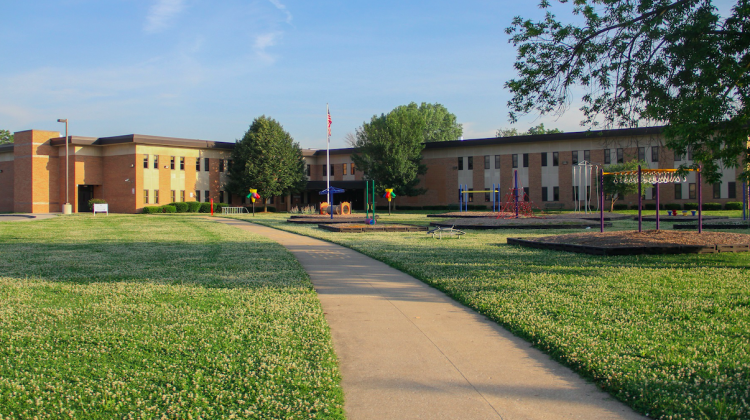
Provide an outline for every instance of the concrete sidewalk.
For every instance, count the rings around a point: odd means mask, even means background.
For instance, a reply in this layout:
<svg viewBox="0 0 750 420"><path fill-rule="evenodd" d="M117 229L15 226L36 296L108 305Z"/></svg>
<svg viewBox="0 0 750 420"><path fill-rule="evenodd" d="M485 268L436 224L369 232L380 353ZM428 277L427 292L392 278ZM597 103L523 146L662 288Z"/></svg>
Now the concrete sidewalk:
<svg viewBox="0 0 750 420"><path fill-rule="evenodd" d="M0 214L0 222L16 222L29 221L42 220L54 217L61 215L61 213L39 213L35 214L27 213L29 214L19 213L11 213L7 214Z"/></svg>
<svg viewBox="0 0 750 420"><path fill-rule="evenodd" d="M346 413L349 419L635 419L643 418L624 405L483 316L449 298L441 292L401 272L352 250L327 242L237 220L219 219L220 222L274 239L292 252L310 275L331 329L335 350L340 361Z"/></svg>

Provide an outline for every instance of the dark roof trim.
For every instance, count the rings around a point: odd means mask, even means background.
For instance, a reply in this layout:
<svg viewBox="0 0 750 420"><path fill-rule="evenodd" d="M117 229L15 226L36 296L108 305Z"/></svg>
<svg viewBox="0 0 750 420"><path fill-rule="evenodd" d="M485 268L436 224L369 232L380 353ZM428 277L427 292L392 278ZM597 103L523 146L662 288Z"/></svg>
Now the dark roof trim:
<svg viewBox="0 0 750 420"><path fill-rule="evenodd" d="M12 143L8 144L6 144L0 145L0 153L11 152L15 151L14 150L14 144Z"/></svg>
<svg viewBox="0 0 750 420"><path fill-rule="evenodd" d="M181 147L230 150L234 148L234 143L219 142L200 140L165 137L131 134L130 135L96 138L71 137L70 142L72 144L96 146L103 146L129 143ZM52 146L61 146L65 144L65 138L58 138L51 141Z"/></svg>
<svg viewBox="0 0 750 420"><path fill-rule="evenodd" d="M547 134L492 138L438 142L433 142L425 143L425 149L455 148L455 147L478 146L526 143L565 141L586 139L634 136L660 134L665 126L657 126L655 127L647 127L624 129L605 130Z"/></svg>
<svg viewBox="0 0 750 420"><path fill-rule="evenodd" d="M330 155L355 154L356 150L355 148L342 148L338 149L330 149ZM320 149L315 151L314 155L317 156L325 156L326 154L326 150L324 149Z"/></svg>
<svg viewBox="0 0 750 420"><path fill-rule="evenodd" d="M345 189L365 189L365 181L359 180L354 181L331 181L331 187L335 187ZM307 181L306 190L324 190L327 186L325 181Z"/></svg>

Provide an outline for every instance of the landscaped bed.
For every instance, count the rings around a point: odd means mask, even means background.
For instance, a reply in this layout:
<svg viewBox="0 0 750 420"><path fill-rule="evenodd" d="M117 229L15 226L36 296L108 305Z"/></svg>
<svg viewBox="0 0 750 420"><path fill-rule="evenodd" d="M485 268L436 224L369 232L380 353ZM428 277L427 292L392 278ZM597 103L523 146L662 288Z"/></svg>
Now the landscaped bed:
<svg viewBox="0 0 750 420"><path fill-rule="evenodd" d="M535 213L533 217L525 217L521 214L517 219L514 213L482 212L474 211L468 212L454 212L431 214L427 214L426 217L443 218L466 218L470 219L477 218L488 218L511 219L519 220L522 219L539 219L562 220L571 220L575 219L586 220L600 220L601 215L597 212L582 213L584 212L553 213L555 214L541 212ZM632 219L633 215L614 213L610 213L604 212L604 221Z"/></svg>
<svg viewBox="0 0 750 420"><path fill-rule="evenodd" d="M601 223L597 222L584 220L564 219L528 218L509 219L495 218L464 218L462 219L449 219L438 222L431 222L429 226L455 227L463 229L578 229L595 228L599 229ZM605 227L611 227L611 223L605 223Z"/></svg>
<svg viewBox="0 0 750 420"><path fill-rule="evenodd" d="M704 232L700 234L693 232L678 232L671 230L648 230L643 232L633 231L593 232L569 234L534 238L507 238L508 244L544 249L602 255L622 255L700 253L731 252L750 252L750 235L746 234L711 232Z"/></svg>
<svg viewBox="0 0 750 420"><path fill-rule="evenodd" d="M342 235L307 226L286 224L281 217L262 218L259 223L320 238L347 246L387 263L432 285L497 322L565 364L570 366L640 412L660 419L750 419L750 280L750 253L721 253L701 255L651 255L608 257L533 249L504 245L507 236L533 238L527 231L489 231L471 230L459 240L439 241L420 233L372 233L363 241L359 235ZM389 217L387 222L427 223L427 217L408 214ZM631 220L613 222L619 230L634 230L638 225Z"/></svg>
<svg viewBox="0 0 750 420"><path fill-rule="evenodd" d="M343 402L336 359L325 319L309 278L291 254L271 240L193 216L64 216L40 222L0 223L0 418L254 418L343 418Z"/></svg>
<svg viewBox="0 0 750 420"><path fill-rule="evenodd" d="M349 223L345 224L338 224L334 225L326 224L322 224L318 225L319 228L325 230L333 232L359 233L368 232L423 232L428 230L428 228L424 226L415 226L399 224L377 224L373 225L358 223Z"/></svg>

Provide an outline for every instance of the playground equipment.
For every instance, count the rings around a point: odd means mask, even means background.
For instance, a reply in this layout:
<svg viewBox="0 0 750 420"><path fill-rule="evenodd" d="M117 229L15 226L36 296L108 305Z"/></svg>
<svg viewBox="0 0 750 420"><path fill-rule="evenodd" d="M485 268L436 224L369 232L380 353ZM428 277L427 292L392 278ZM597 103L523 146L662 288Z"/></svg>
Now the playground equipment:
<svg viewBox="0 0 750 420"><path fill-rule="evenodd" d="M390 189L385 189L385 193L382 198L387 198L388 202L388 210L390 216L391 214L391 203L392 199L396 197L396 194L394 193L392 188Z"/></svg>
<svg viewBox="0 0 750 420"><path fill-rule="evenodd" d="M455 236L460 239L460 236L466 233L460 230L455 229L455 225L449 228L447 227L443 227L439 226L425 233L431 234L434 239L436 234L438 235L438 239L442 239L442 234L445 233L451 236Z"/></svg>
<svg viewBox="0 0 750 420"><path fill-rule="evenodd" d="M604 175L614 176L614 182L619 183L638 184L638 231L642 233L642 219L643 197L642 186L643 182L655 185L656 205L656 229L659 230L660 226L659 199L660 201L660 184L671 183L687 182L687 177L678 173L681 170L675 169L644 169L639 165L636 171L604 172L603 168L599 169L600 187L599 201L600 211L600 231L604 232ZM696 181L698 192L698 232L702 233L703 229L702 216L702 199L701 166L697 169L686 169L683 171L692 171L696 172Z"/></svg>
<svg viewBox="0 0 750 420"><path fill-rule="evenodd" d="M575 212L583 211L586 215L591 212L590 203L591 195L590 190L598 187L598 183L594 183L594 174L599 172L599 165L593 164L584 160L572 166L572 183L574 190ZM598 196L598 190L595 195Z"/></svg>
<svg viewBox="0 0 750 420"><path fill-rule="evenodd" d="M498 211L499 207L499 198L499 192L500 184L492 184L491 190L468 190L468 186L465 184L459 186L460 193L459 198L459 212L468 211L468 196L465 196L465 194L474 193L491 193L491 200L493 207L493 212Z"/></svg>
<svg viewBox="0 0 750 420"><path fill-rule="evenodd" d="M256 199L260 199L261 198L259 194L257 193L257 189L249 188L249 193L246 197L250 199L252 203L252 207L253 211L252 210L253 217L255 213L255 203Z"/></svg>
<svg viewBox="0 0 750 420"><path fill-rule="evenodd" d="M365 181L366 191L365 197L366 201L365 205L366 213L366 218L370 219L370 210L372 213L371 219L375 220L375 207L376 209L375 200L375 182L376 181L372 180Z"/></svg>
<svg viewBox="0 0 750 420"><path fill-rule="evenodd" d="M327 198L328 196L330 202L324 203L328 206L325 207L332 206L333 196L335 194L342 193L346 190L330 186L332 187L327 188L319 193L319 195L327 195ZM323 211L324 206L321 203L321 214L326 214ZM333 219L333 212L329 212L331 215L331 219Z"/></svg>
<svg viewBox="0 0 750 420"><path fill-rule="evenodd" d="M343 202L338 205L329 206L327 202L323 202L320 206L320 214L330 214L332 209L335 214L340 215L351 215L351 204L348 202Z"/></svg>

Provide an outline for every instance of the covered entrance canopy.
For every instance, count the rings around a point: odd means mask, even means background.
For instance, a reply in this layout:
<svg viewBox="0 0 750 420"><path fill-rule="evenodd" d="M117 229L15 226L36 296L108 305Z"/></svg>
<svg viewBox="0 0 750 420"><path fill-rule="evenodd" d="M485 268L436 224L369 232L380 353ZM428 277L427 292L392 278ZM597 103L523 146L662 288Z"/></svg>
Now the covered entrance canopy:
<svg viewBox="0 0 750 420"><path fill-rule="evenodd" d="M365 181L333 181L332 179L331 184L335 183L335 187L346 191L335 195L335 202L342 202L346 201L352 204L352 210L364 210ZM319 192L326 189L326 181L308 181L306 189L310 198L311 204L316 204L326 200L325 196L319 196ZM312 200L318 200L313 203Z"/></svg>

